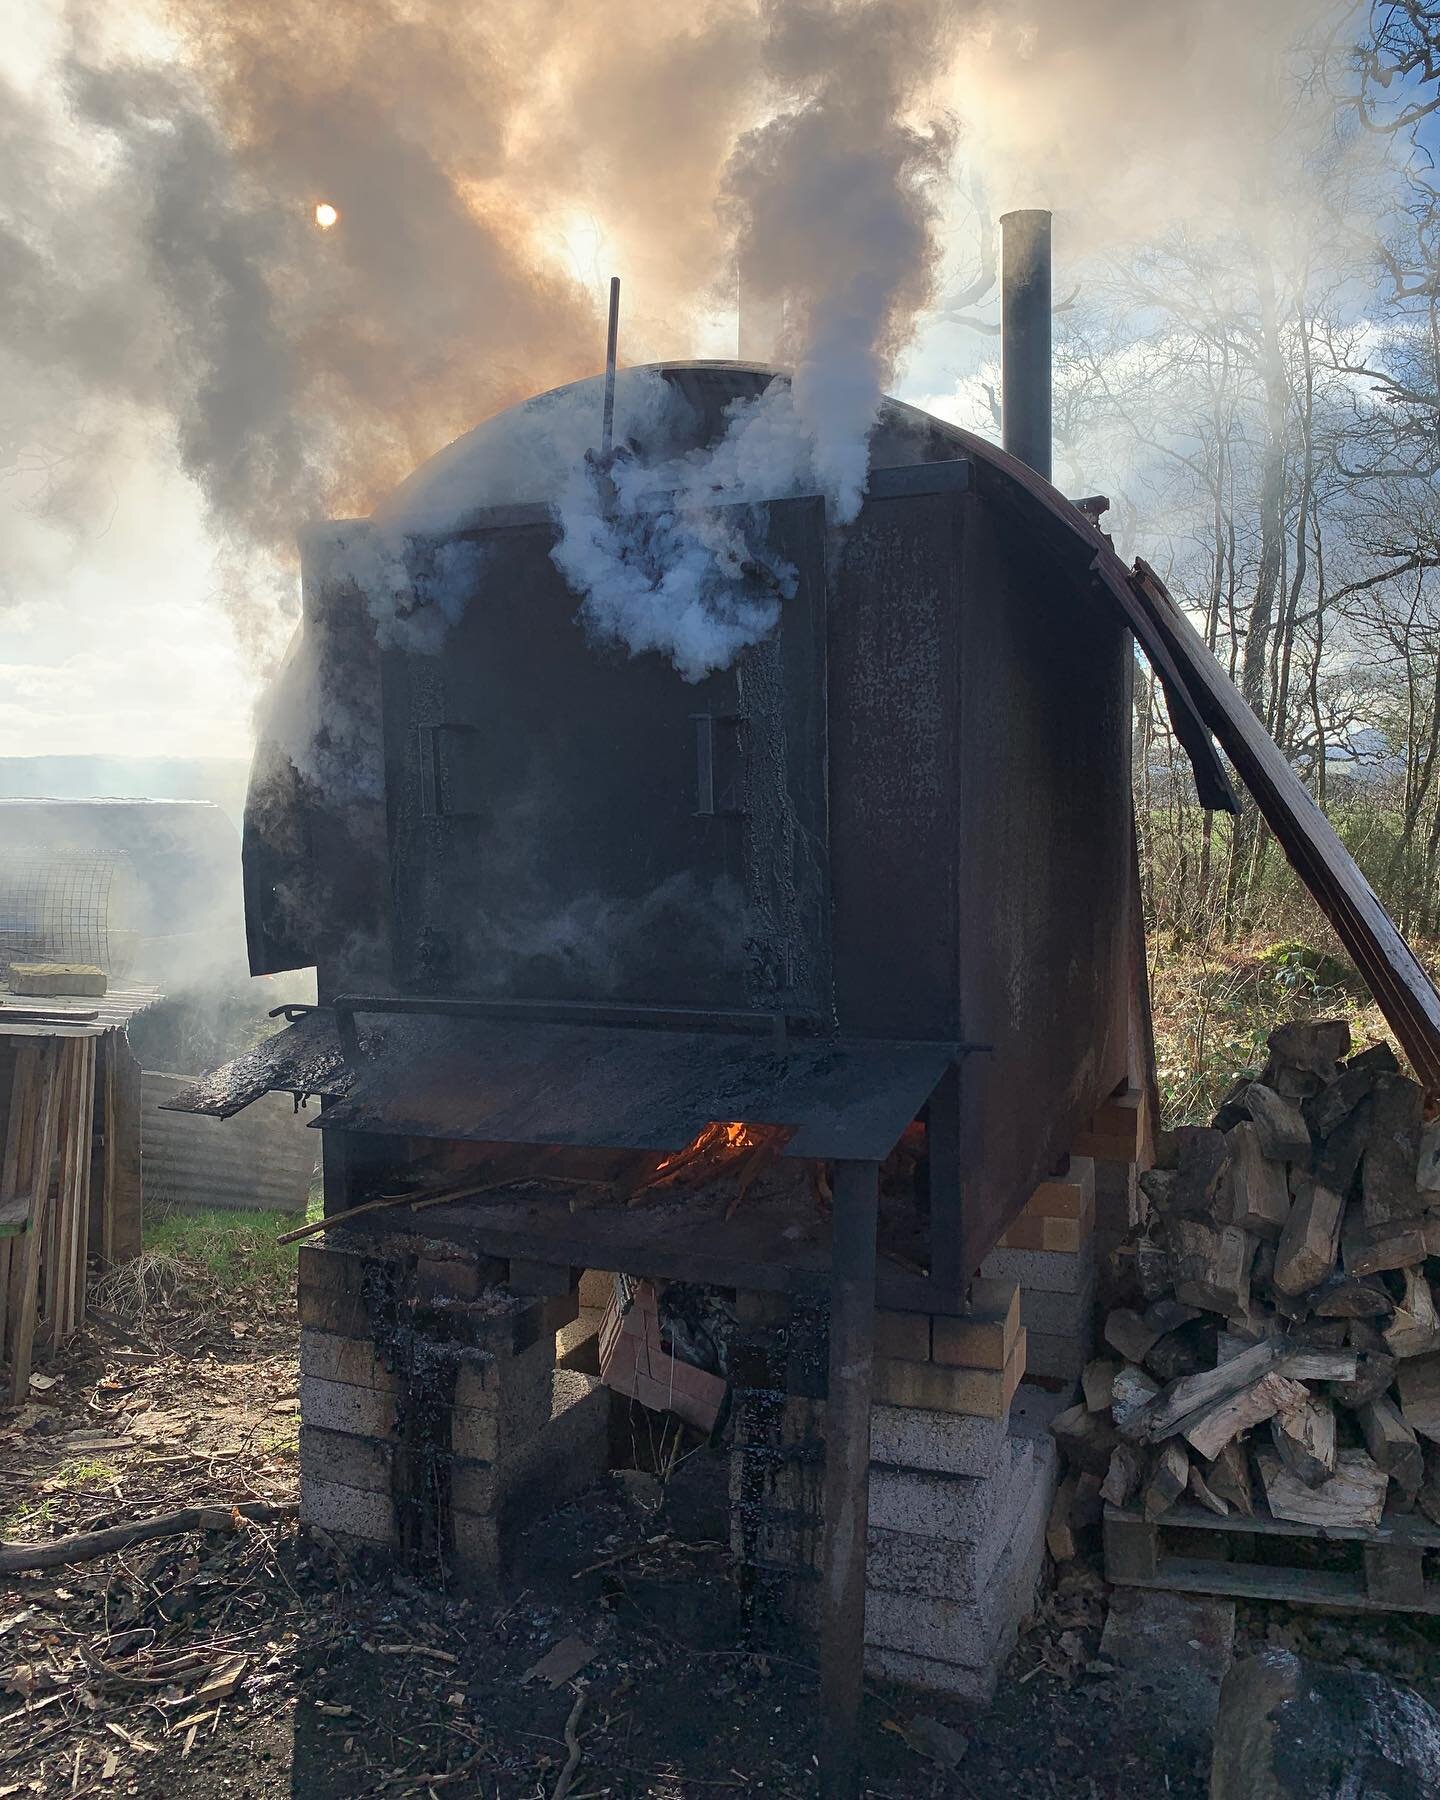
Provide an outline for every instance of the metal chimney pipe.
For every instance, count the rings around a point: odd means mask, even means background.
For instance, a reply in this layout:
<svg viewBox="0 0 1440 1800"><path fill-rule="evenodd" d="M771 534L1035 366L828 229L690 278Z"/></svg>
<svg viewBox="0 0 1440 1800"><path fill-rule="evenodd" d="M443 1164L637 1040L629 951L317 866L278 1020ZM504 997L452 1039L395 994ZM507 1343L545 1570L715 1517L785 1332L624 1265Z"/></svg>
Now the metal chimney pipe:
<svg viewBox="0 0 1440 1800"><path fill-rule="evenodd" d="M1052 287L1051 212L1033 209L1009 212L1001 217L1002 247L1002 369L1001 392L1002 442L1004 449L1048 480L1052 472Z"/></svg>

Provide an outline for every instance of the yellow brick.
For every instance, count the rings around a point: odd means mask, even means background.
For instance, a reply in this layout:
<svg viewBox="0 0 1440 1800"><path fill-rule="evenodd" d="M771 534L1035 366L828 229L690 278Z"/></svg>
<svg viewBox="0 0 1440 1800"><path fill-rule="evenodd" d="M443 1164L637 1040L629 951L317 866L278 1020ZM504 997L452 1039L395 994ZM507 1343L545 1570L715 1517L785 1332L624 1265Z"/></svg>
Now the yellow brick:
<svg viewBox="0 0 1440 1800"><path fill-rule="evenodd" d="M1129 1089L1124 1094L1113 1096L1102 1105L1077 1138L1072 1148L1075 1153L1101 1160L1127 1162L1136 1160L1143 1132L1144 1116L1144 1095L1141 1090Z"/></svg>
<svg viewBox="0 0 1440 1800"><path fill-rule="evenodd" d="M1007 1366L1020 1330L1020 1290L1016 1282L978 1281L971 1285L972 1312L964 1317L935 1316L932 1328L932 1354L934 1362L951 1367L1004 1370Z"/></svg>
<svg viewBox="0 0 1440 1800"><path fill-rule="evenodd" d="M929 1361L931 1353L931 1320L928 1314L876 1309L874 1329L874 1348L876 1356L919 1362Z"/></svg>
<svg viewBox="0 0 1440 1800"><path fill-rule="evenodd" d="M1041 1250L1078 1253L1088 1240L1094 1225L1094 1206L1080 1219L1033 1217L1023 1214L1010 1225L1000 1242L1002 1248L1022 1250Z"/></svg>
<svg viewBox="0 0 1440 1800"><path fill-rule="evenodd" d="M1024 1209L1025 1215L1034 1217L1079 1218L1093 1205L1095 1197L1094 1159L1083 1156L1072 1156L1070 1169L1065 1176L1048 1180L1039 1184Z"/></svg>
<svg viewBox="0 0 1440 1800"><path fill-rule="evenodd" d="M1025 1330L1022 1326L1005 1369L955 1368L878 1357L874 1365L873 1399L879 1403L923 1410L992 1418L1003 1417L1025 1369Z"/></svg>

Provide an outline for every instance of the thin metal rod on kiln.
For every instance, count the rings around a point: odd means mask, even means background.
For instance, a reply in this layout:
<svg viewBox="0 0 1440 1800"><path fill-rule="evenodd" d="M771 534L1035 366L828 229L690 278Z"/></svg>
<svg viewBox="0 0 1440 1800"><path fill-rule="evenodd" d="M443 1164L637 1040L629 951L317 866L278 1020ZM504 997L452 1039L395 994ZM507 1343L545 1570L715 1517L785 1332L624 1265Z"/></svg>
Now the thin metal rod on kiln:
<svg viewBox="0 0 1440 1800"><path fill-rule="evenodd" d="M611 455L613 443L614 400L618 336L620 281L617 275L611 279L610 290L602 433L602 454L607 458Z"/></svg>

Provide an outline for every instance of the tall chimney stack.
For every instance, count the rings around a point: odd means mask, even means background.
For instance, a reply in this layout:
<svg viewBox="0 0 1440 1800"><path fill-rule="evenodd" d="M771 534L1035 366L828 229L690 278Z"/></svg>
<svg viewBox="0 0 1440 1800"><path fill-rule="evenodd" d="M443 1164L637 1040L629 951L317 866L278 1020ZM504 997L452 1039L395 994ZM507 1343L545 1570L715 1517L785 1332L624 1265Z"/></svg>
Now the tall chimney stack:
<svg viewBox="0 0 1440 1800"><path fill-rule="evenodd" d="M1002 216L1002 369L1001 392L1002 441L1004 449L1049 481L1052 471L1052 290L1051 213L1046 210L1015 210Z"/></svg>

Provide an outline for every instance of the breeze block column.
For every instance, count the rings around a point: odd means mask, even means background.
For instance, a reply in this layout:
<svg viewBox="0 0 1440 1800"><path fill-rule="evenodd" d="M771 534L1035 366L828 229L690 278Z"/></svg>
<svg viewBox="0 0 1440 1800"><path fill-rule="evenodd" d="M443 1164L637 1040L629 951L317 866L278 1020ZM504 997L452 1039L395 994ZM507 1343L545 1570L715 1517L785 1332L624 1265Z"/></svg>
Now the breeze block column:
<svg viewBox="0 0 1440 1800"><path fill-rule="evenodd" d="M491 1580L506 1569L516 1522L563 1505L608 1467L608 1395L595 1378L556 1365L556 1333L578 1318L576 1291L517 1293L507 1265L413 1238L364 1239L337 1231L325 1246L304 1246L300 1252L301 1378L301 1517L344 1543L387 1549L424 1574L462 1583ZM529 1286L533 1271L517 1268L512 1274Z"/></svg>
<svg viewBox="0 0 1440 1800"><path fill-rule="evenodd" d="M1055 1453L1042 1425L1012 1415L1011 1402L1025 1368L1026 1340L1015 1283L977 1281L967 1317L877 1311L864 1658L870 1675L974 1699L987 1699L1032 1604L1043 1562L1044 1528L1055 1484ZM818 1630L825 1456L825 1309L772 1295L737 1295L741 1334L735 1357L734 1438L731 1466L731 1542L758 1628L777 1617Z"/></svg>

